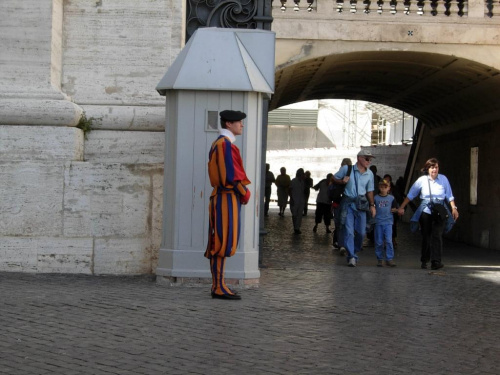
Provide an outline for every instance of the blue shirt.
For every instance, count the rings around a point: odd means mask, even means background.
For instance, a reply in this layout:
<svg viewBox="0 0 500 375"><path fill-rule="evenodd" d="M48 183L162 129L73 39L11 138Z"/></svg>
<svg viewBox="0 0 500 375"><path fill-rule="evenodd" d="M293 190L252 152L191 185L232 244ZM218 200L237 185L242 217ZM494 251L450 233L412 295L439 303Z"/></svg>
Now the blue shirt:
<svg viewBox="0 0 500 375"><path fill-rule="evenodd" d="M438 200L442 203L447 199L452 202L454 198L450 184L446 176L439 173L434 181L427 175L422 176L415 181L407 195L407 197L410 201L419 196L423 200L430 200L429 185L430 185L431 192L433 201ZM425 207L422 211L429 214L431 213L429 207Z"/></svg>
<svg viewBox="0 0 500 375"><path fill-rule="evenodd" d="M382 196L378 193L374 198L375 205L376 209L375 224L378 225L392 225L394 222L393 213L391 213L391 208L397 208L397 204L393 196L389 194L386 196Z"/></svg>
<svg viewBox="0 0 500 375"><path fill-rule="evenodd" d="M356 164L353 166L349 181L348 182L345 187L344 196L346 196L354 199L358 195L365 195L367 192L374 191L374 177L372 172L368 168L363 174L359 171ZM344 164L334 176L338 180L342 180L347 174L348 166ZM356 189L356 182L357 184L357 192Z"/></svg>

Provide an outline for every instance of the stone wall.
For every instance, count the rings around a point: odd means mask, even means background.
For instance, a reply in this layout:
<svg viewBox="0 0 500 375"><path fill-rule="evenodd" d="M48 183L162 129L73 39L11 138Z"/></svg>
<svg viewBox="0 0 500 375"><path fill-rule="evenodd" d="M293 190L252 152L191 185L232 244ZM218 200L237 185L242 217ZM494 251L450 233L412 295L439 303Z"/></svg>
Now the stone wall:
<svg viewBox="0 0 500 375"><path fill-rule="evenodd" d="M178 0L161 0L142 2L127 0L86 1L40 0L24 1L4 0L0 5L0 40L3 47L0 56L0 210L0 271L85 273L90 274L139 274L154 273L160 245L163 181L165 104L154 88L181 49L182 2ZM76 127L83 112L89 118L93 117L92 131L86 134Z"/></svg>
<svg viewBox="0 0 500 375"><path fill-rule="evenodd" d="M0 229L0 271L55 272L98 274L141 274L154 272L160 241L164 152L165 105L154 88L182 48L183 18L183 1L179 0L70 0L1 0L0 5ZM300 33L301 38L315 40L309 59L327 54L371 50L375 48L407 48L408 27L390 21L391 32L383 21L371 29L362 24L365 33L358 33L353 22L336 22L333 27L328 13L319 12L295 23L277 14L273 27L281 39L277 43L276 65L298 63L303 57L304 40L294 41ZM410 42L414 50L429 52L455 51L447 43L439 43L439 35L452 41L469 26L462 22L439 25L437 21L426 21L432 24L429 32L418 34ZM478 61L493 61L497 45L485 47L498 33L497 24L483 26L484 33L469 33L471 42L458 51L465 57L476 56ZM492 240L494 233L500 233L494 226L485 227L498 204L494 200L492 208L485 203L472 219L482 244L488 229L490 247L499 240ZM83 113L94 118L93 130L85 135L77 126ZM454 145L464 141L442 142L446 165L450 165ZM372 42L339 41L339 35L367 38ZM392 39L393 44L380 45L380 34ZM323 6L333 11L331 2L322 2ZM383 172L382 158L377 160L379 170ZM333 168L341 161L329 159ZM467 168L463 161L459 168ZM419 43L428 41L427 47Z"/></svg>

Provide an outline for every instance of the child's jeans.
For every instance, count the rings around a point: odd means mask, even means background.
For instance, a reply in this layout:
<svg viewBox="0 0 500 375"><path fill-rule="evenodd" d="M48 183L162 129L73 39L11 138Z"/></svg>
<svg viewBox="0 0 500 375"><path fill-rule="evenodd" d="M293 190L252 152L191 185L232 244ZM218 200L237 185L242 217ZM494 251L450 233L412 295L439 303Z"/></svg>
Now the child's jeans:
<svg viewBox="0 0 500 375"><path fill-rule="evenodd" d="M375 253L378 260L384 260L384 241L385 241L386 255L385 260L389 261L394 258L394 250L392 240L392 224L386 224L382 225L375 225L374 233L375 247Z"/></svg>

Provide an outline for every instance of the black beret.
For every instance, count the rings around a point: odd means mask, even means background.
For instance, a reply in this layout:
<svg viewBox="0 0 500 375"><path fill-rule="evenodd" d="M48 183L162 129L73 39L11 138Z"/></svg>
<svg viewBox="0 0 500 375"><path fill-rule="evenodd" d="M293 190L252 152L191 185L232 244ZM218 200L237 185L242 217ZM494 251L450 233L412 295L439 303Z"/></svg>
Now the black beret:
<svg viewBox="0 0 500 375"><path fill-rule="evenodd" d="M229 110L225 110L221 112L220 111L220 115L221 119L231 122L238 121L242 120L246 118L246 114L242 112L238 111Z"/></svg>

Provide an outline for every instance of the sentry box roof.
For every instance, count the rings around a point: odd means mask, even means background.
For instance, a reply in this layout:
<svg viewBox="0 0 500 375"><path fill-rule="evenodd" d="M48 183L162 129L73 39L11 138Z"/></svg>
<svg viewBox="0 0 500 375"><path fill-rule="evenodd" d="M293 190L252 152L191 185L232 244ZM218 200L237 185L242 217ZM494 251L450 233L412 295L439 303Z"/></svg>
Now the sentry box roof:
<svg viewBox="0 0 500 375"><path fill-rule="evenodd" d="M157 92L164 96L167 90L214 90L259 92L267 94L273 94L274 90L275 32L260 30L247 30L219 28L201 28L196 31L156 87Z"/></svg>

